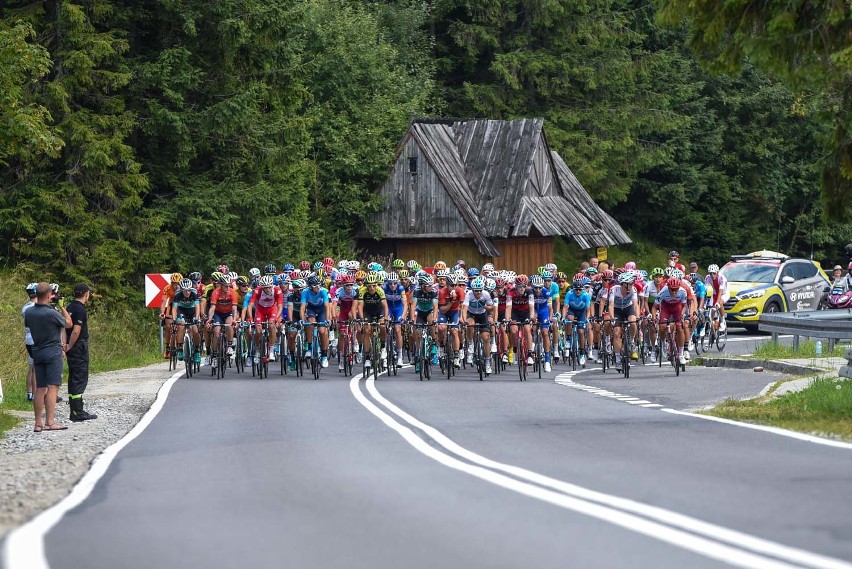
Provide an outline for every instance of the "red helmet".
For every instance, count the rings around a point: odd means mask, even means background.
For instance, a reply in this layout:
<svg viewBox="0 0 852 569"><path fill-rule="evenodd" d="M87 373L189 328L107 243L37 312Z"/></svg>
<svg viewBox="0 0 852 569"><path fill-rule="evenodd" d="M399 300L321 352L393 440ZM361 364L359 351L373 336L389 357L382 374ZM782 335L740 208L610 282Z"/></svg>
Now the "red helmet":
<svg viewBox="0 0 852 569"><path fill-rule="evenodd" d="M300 278L300 271L294 270L292 271L291 271L289 275L292 281L293 280L298 280L296 279Z"/></svg>
<svg viewBox="0 0 852 569"><path fill-rule="evenodd" d="M323 269L323 270L326 274L331 274L333 273L335 269L333 264L324 264Z"/></svg>
<svg viewBox="0 0 852 569"><path fill-rule="evenodd" d="M230 271L227 265L223 264L221 264L217 267L217 271L222 273L227 275Z"/></svg>
<svg viewBox="0 0 852 569"><path fill-rule="evenodd" d="M581 280L582 281L585 277L586 279L586 274L582 272L575 274L572 279L572 282L577 280Z"/></svg>
<svg viewBox="0 0 852 569"><path fill-rule="evenodd" d="M614 274L615 276L619 276L625 272L625 269L619 267L614 270Z"/></svg>
<svg viewBox="0 0 852 569"><path fill-rule="evenodd" d="M515 280L515 284L518 285L527 285L529 282L529 277L525 274L520 274L516 276Z"/></svg>
<svg viewBox="0 0 852 569"><path fill-rule="evenodd" d="M497 277L494 279L496 284L498 287L502 287L505 286L506 282L502 277Z"/></svg>
<svg viewBox="0 0 852 569"><path fill-rule="evenodd" d="M327 266L331 265L332 266L334 265L334 261L333 258L329 257L327 257L323 259L323 265Z"/></svg>
<svg viewBox="0 0 852 569"><path fill-rule="evenodd" d="M354 276L350 274L347 274L343 275L343 280L344 284L354 284L355 280Z"/></svg>
<svg viewBox="0 0 852 569"><path fill-rule="evenodd" d="M613 271L608 269L602 272L602 278L607 279L613 279L614 275Z"/></svg>
<svg viewBox="0 0 852 569"><path fill-rule="evenodd" d="M669 290L675 292L682 286L682 282L680 278L674 277L670 277L667 283Z"/></svg>
<svg viewBox="0 0 852 569"><path fill-rule="evenodd" d="M299 262L299 268L302 270L310 270L311 266L308 260L303 260Z"/></svg>

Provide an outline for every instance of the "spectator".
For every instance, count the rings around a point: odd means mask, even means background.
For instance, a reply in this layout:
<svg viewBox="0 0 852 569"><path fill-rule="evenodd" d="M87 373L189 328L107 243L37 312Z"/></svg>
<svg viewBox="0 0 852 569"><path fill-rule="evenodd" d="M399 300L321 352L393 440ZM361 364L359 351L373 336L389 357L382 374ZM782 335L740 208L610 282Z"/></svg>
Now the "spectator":
<svg viewBox="0 0 852 569"><path fill-rule="evenodd" d="M33 339L29 329L25 324L25 345L27 353L28 370L27 377L27 401L33 401L36 390L35 374L32 356ZM22 315L25 319L26 311L35 304L37 283L30 283L25 288L30 300L22 307Z"/></svg>
<svg viewBox="0 0 852 569"><path fill-rule="evenodd" d="M461 269L465 269L465 261L462 259L458 259L454 267L453 268L454 271Z"/></svg>
<svg viewBox="0 0 852 569"><path fill-rule="evenodd" d="M841 266L842 265L836 265L833 267L832 282L833 282L842 277L843 275L843 270Z"/></svg>
<svg viewBox="0 0 852 569"><path fill-rule="evenodd" d="M66 430L67 426L56 424L55 419L56 397L62 382L63 364L62 355L64 347L64 336L61 329L71 326L71 318L64 306L62 299L57 298L56 304L61 312L61 316L51 305L51 285L43 282L37 284L36 291L37 295L35 304L27 310L24 316L25 326L29 329L33 339L32 354L34 365L36 384L34 403L35 423L34 432L41 432L45 430ZM45 417L42 423L42 416L44 411Z"/></svg>
<svg viewBox="0 0 852 569"><path fill-rule="evenodd" d="M590 267L590 263L586 262L582 262L579 268L579 272L583 272Z"/></svg>
<svg viewBox="0 0 852 569"><path fill-rule="evenodd" d="M78 283L74 288L74 299L68 307L68 312L71 318L71 325L67 326L67 342L65 349L69 369L68 386L70 413L70 420L77 422L96 419L96 415L88 413L84 409L83 394L87 386L89 373L88 332L86 304L90 297L90 288L85 283Z"/></svg>
<svg viewBox="0 0 852 569"><path fill-rule="evenodd" d="M604 271L609 269L610 267L609 263L605 261L598 263L597 268L598 272L601 273Z"/></svg>
<svg viewBox="0 0 852 569"><path fill-rule="evenodd" d="M590 266L595 268L599 270L600 272L599 265L599 259L596 257L591 257L588 263L589 265Z"/></svg>

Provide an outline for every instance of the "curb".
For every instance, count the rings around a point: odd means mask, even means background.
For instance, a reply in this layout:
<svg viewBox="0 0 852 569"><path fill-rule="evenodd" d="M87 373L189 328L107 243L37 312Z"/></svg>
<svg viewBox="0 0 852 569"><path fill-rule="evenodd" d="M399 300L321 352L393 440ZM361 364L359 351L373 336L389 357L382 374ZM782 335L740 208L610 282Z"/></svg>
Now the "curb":
<svg viewBox="0 0 852 569"><path fill-rule="evenodd" d="M703 358L703 365L706 367L719 367L739 369L751 369L757 366L761 366L770 371L780 372L785 374L800 375L814 374L827 371L823 369L762 359L744 359L722 358Z"/></svg>

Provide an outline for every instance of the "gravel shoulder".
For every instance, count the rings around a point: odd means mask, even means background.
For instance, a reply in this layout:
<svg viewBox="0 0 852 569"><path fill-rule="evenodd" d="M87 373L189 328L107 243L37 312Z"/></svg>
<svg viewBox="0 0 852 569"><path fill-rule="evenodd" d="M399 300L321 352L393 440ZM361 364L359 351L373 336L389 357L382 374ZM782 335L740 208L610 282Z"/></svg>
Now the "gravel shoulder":
<svg viewBox="0 0 852 569"><path fill-rule="evenodd" d="M4 506L0 511L0 540L7 533L65 497L89 468L92 461L105 449L124 436L137 423L152 404L160 387L174 372L168 372L168 364L164 362L144 367L94 374L90 378L85 398L87 410L98 415L98 419L75 424L68 420L69 412L66 393L61 393L66 400L57 406L58 421L70 427L66 431L33 433L34 418L32 411L15 413L25 420L15 429L7 431L5 438L0 441L0 501Z"/></svg>

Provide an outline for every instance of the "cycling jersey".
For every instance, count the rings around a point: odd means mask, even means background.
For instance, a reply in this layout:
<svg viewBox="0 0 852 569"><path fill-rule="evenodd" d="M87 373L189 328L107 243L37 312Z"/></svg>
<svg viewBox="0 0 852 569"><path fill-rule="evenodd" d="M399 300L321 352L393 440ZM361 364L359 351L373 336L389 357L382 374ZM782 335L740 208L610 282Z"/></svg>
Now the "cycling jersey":
<svg viewBox="0 0 852 569"><path fill-rule="evenodd" d="M527 310L533 300L532 301L533 294L530 288L525 288L523 293L515 289L508 291L506 304L514 310Z"/></svg>
<svg viewBox="0 0 852 569"><path fill-rule="evenodd" d="M200 304L196 290L192 289L191 288L189 296L185 296L182 290L174 295L171 300L172 304L176 306L179 310L188 309L193 309L193 316L194 314L194 308Z"/></svg>
<svg viewBox="0 0 852 569"><path fill-rule="evenodd" d="M484 314L487 307L491 307L495 304L487 291L482 291L478 299L472 290L468 290L464 299L463 304L467 309L468 314Z"/></svg>
<svg viewBox="0 0 852 569"><path fill-rule="evenodd" d="M637 298L637 292L635 287L631 286L626 294L623 290L621 285L611 287L608 297L608 301L617 309L625 309L632 306L632 304Z"/></svg>
<svg viewBox="0 0 852 569"><path fill-rule="evenodd" d="M452 287L448 286L440 289L438 293L439 308L447 308L443 313L457 312L466 293L465 289L461 287Z"/></svg>
<svg viewBox="0 0 852 569"><path fill-rule="evenodd" d="M294 291L289 294L287 298L288 308L288 312L290 304L294 307L290 313L292 319L298 319L300 314L302 301L302 291Z"/></svg>
<svg viewBox="0 0 852 569"><path fill-rule="evenodd" d="M666 284L662 289L657 296L655 303L658 306L662 304L676 305L678 304L685 305L687 301L687 291L681 286L674 294Z"/></svg>
<svg viewBox="0 0 852 569"><path fill-rule="evenodd" d="M714 304L720 302L724 303L729 298L728 287L728 283L726 279L723 275L717 273L716 278L709 274L705 277L705 285L713 290L712 300Z"/></svg>
<svg viewBox="0 0 852 569"><path fill-rule="evenodd" d="M548 307L550 306L552 299L550 290L546 288L539 289L533 289L533 298L534 308L537 313L546 315L549 311Z"/></svg>
<svg viewBox="0 0 852 569"><path fill-rule="evenodd" d="M398 284L396 285L395 289L391 289L391 284L385 284L382 288L389 308L393 311L394 308L399 308L401 312L403 305L403 296L405 292L402 286Z"/></svg>
<svg viewBox="0 0 852 569"><path fill-rule="evenodd" d="M434 310L434 305L437 301L437 292L433 290L428 292L419 288L412 293L412 298L414 302L416 312L430 313Z"/></svg>
<svg viewBox="0 0 852 569"><path fill-rule="evenodd" d="M275 307L273 306L283 304L283 296L279 287L274 287L271 292L267 292L261 288L256 289L252 296L251 303L255 305L258 309L266 310Z"/></svg>
<svg viewBox="0 0 852 569"><path fill-rule="evenodd" d="M654 303L659 293L659 290L656 283L653 281L647 282L647 284L642 294L642 296L648 299L649 305Z"/></svg>
<svg viewBox="0 0 852 569"><path fill-rule="evenodd" d="M384 313L382 302L387 300L383 289L377 286L372 293L365 285L359 291L358 300L363 303L364 316L370 316L375 317Z"/></svg>
<svg viewBox="0 0 852 569"><path fill-rule="evenodd" d="M592 301L590 294L584 290L577 294L572 290L565 295L564 302L568 307L577 317L581 312L584 318Z"/></svg>
<svg viewBox="0 0 852 569"><path fill-rule="evenodd" d="M557 308L558 308L558 304L561 298L560 290L559 286L555 281L551 281L549 289L550 297Z"/></svg>
<svg viewBox="0 0 852 569"><path fill-rule="evenodd" d="M223 292L221 288L217 288L212 292L210 301L215 307L215 312L221 314L230 314L237 303L237 293L232 289L228 289L227 291Z"/></svg>
<svg viewBox="0 0 852 569"><path fill-rule="evenodd" d="M348 287L342 286L337 288L336 293L334 297L339 308L339 320L341 321L348 320L354 301L358 299L358 290L356 290L354 286Z"/></svg>

